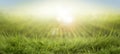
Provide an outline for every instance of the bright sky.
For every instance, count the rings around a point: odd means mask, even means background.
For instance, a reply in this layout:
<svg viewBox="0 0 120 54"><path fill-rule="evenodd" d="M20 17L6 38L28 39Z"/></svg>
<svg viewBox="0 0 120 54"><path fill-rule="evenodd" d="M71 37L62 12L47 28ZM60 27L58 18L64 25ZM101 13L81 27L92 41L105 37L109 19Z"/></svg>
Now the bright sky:
<svg viewBox="0 0 120 54"><path fill-rule="evenodd" d="M105 12L106 10L110 11L109 10L111 11L112 9L116 11L117 9L119 12L120 8L120 0L0 0L0 9L5 10L6 12L10 11L10 13L13 12L21 13L22 14L27 13L25 14L39 15L37 16L42 15L46 15L44 16L49 15L51 16L54 15L58 13L59 15L65 13L68 15L69 12L70 13L81 14L85 15L83 14L93 14L91 13L96 14L98 12ZM105 7L104 8L104 9L101 8ZM69 14L70 15L72 14Z"/></svg>
<svg viewBox="0 0 120 54"><path fill-rule="evenodd" d="M0 0L0 7L14 7L23 4L24 3L36 2L36 1L39 1L39 2L50 1L50 0ZM114 7L114 8L120 8L120 0L84 0L85 2L89 2L90 3L100 4L100 5L107 5L107 6ZM81 0L72 0L72 1L81 1ZM59 1L62 1L62 0L59 0ZM64 0L63 0L64 1Z"/></svg>
<svg viewBox="0 0 120 54"><path fill-rule="evenodd" d="M118 10L119 12L120 8L120 0L0 0L0 9L5 10L5 12L14 14L18 15L22 15L35 16L39 18L40 17L44 17L53 16L60 22L68 24L73 22L75 17L78 16L92 15L95 16L98 14L106 13L107 11L111 11L111 13L114 9L115 11Z"/></svg>

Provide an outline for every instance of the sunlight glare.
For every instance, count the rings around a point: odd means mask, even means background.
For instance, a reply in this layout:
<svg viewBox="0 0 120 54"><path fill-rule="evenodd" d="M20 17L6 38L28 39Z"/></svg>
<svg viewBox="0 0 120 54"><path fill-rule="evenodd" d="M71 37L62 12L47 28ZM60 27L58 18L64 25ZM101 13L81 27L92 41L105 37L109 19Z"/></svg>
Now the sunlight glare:
<svg viewBox="0 0 120 54"><path fill-rule="evenodd" d="M72 23L74 18L72 12L72 8L68 8L63 6L57 6L56 10L57 14L57 18L56 16L58 22L65 24L71 24Z"/></svg>
<svg viewBox="0 0 120 54"><path fill-rule="evenodd" d="M30 16L30 15L34 17L34 18L38 20L39 19L40 21L41 18L48 19L48 18L51 19L55 18L59 23L63 23L68 24L73 23L76 18L76 17L80 17L90 15L96 16L98 14L104 13L103 10L104 9L101 9L94 5L82 2L79 3L75 2L63 2L65 3L59 2L48 2L42 3L42 4L38 2L39 3L36 3L27 7L26 6L22 8L21 6L21 8L17 8L16 11L13 12L12 10L12 12L16 14L16 13L20 15L22 15L22 14ZM80 18L81 20L85 18ZM19 10L23 9L22 10L22 11Z"/></svg>

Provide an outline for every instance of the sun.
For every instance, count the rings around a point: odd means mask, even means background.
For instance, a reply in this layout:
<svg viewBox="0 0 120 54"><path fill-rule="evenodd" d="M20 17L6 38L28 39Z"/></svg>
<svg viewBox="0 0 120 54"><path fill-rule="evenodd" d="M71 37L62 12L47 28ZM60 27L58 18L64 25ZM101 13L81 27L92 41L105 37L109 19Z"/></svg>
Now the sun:
<svg viewBox="0 0 120 54"><path fill-rule="evenodd" d="M57 6L56 9L56 18L59 23L68 24L69 24L73 23L74 19L74 17L72 13L72 8L61 6Z"/></svg>

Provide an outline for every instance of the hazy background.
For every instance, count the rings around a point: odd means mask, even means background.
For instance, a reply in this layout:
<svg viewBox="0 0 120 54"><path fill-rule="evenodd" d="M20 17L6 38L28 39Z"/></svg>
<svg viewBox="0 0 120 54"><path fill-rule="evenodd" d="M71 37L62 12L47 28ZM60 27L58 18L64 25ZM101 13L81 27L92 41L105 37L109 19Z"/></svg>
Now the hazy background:
<svg viewBox="0 0 120 54"><path fill-rule="evenodd" d="M42 3L47 2L66 2L64 1L70 2L68 1L77 2L78 3L82 1L83 2L91 3L91 4L105 6L110 8L107 9L111 8L115 8L113 9L119 10L120 8L120 0L68 0L70 1L66 0L56 0L58 1L54 0L0 0L0 9L5 9L10 10L12 8L17 8L15 7L23 6L27 4L29 5L36 2Z"/></svg>

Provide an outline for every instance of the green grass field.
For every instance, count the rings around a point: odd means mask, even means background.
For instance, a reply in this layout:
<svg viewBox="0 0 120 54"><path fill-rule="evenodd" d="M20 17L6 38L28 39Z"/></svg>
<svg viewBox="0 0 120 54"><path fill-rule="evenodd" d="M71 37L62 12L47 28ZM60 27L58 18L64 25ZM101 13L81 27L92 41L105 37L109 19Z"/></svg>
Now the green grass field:
<svg viewBox="0 0 120 54"><path fill-rule="evenodd" d="M39 19L35 19L32 17L20 17L10 16L2 14L0 14L0 54L120 54L120 15L118 14L112 14L104 15L92 16L80 17L76 17L75 21L73 25L65 26L64 25L57 22L54 18L48 19L47 20L44 18L37 20Z"/></svg>

